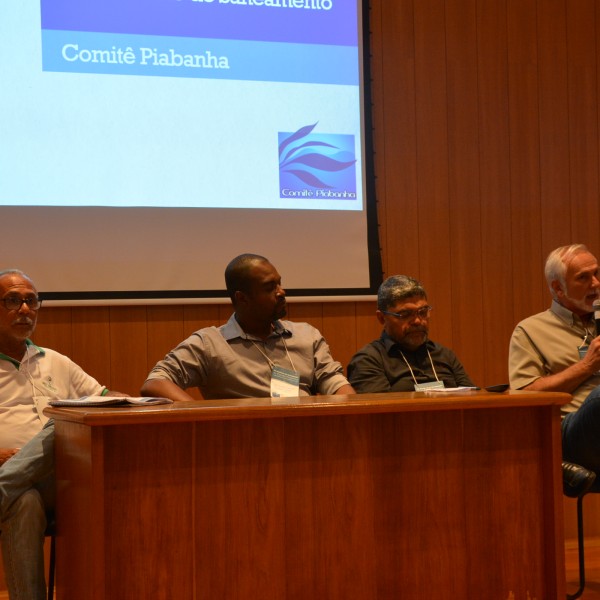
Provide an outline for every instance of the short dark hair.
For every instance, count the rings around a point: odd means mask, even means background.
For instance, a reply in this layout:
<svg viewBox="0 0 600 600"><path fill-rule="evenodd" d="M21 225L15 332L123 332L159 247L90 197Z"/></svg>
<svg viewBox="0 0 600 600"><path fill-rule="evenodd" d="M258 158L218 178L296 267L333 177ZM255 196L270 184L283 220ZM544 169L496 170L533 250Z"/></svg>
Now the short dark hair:
<svg viewBox="0 0 600 600"><path fill-rule="evenodd" d="M235 291L248 292L251 284L251 279L249 275L251 269L254 264L258 262L270 262L263 256L250 253L245 253L236 257L230 261L225 270L225 280L227 292L233 303L235 300Z"/></svg>
<svg viewBox="0 0 600 600"><path fill-rule="evenodd" d="M416 297L427 298L426 291L418 280L408 276L402 275L396 275L390 277L383 282L379 288L378 292L377 307L380 311L384 311L388 309L399 301L412 297Z"/></svg>

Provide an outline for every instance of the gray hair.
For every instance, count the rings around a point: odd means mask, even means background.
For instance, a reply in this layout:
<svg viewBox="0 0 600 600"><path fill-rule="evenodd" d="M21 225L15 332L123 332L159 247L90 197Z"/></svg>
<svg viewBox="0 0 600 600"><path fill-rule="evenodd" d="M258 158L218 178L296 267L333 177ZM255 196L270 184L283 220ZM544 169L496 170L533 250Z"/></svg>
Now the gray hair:
<svg viewBox="0 0 600 600"><path fill-rule="evenodd" d="M4 270L0 270L0 278L1 278L7 275L18 275L28 280L33 284L33 280L27 274L22 271L18 269L6 269Z"/></svg>
<svg viewBox="0 0 600 600"><path fill-rule="evenodd" d="M585 252L589 252L588 248L583 244L572 244L570 245L562 246L552 251L548 256L546 260L544 273L548 286L553 297L556 297L556 293L552 286L552 281L558 281L566 292L566 273L569 262L578 254Z"/></svg>
<svg viewBox="0 0 600 600"><path fill-rule="evenodd" d="M414 297L427 298L426 292L420 282L413 278L405 275L396 275L388 278L382 283L378 290L377 307L379 310L383 311L388 309L399 301Z"/></svg>

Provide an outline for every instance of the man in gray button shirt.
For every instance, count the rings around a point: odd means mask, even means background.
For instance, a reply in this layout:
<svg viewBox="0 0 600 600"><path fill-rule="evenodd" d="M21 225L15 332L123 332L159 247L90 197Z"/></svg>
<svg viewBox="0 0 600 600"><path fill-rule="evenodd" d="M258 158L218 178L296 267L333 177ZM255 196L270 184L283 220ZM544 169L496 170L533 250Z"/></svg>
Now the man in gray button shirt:
<svg viewBox="0 0 600 600"><path fill-rule="evenodd" d="M264 257L252 254L243 254L232 260L225 270L226 287L235 311L225 325L201 329L182 342L152 369L141 390L142 395L169 397L174 400L193 400L185 390L197 386L203 399L266 397L274 395L353 394L354 390L345 378L341 364L333 360L328 346L320 332L309 324L280 320L286 315L286 299L280 276L274 266ZM284 391L278 394L273 390L281 390L281 384Z"/></svg>

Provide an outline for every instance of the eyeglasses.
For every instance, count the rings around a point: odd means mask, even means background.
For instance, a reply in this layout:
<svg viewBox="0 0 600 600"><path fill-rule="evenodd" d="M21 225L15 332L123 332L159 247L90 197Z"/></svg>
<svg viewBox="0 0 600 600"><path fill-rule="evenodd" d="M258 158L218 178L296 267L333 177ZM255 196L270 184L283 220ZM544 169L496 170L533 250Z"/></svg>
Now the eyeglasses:
<svg viewBox="0 0 600 600"><path fill-rule="evenodd" d="M414 319L415 317L419 317L420 319L424 319L428 318L433 306L427 305L415 310L405 310L397 312L381 311L384 314L398 318L399 320L406 321Z"/></svg>
<svg viewBox="0 0 600 600"><path fill-rule="evenodd" d="M42 301L40 298L36 297L21 298L17 296L11 296L0 299L4 306L7 310L19 310L23 304L26 304L30 310L37 310L41 307Z"/></svg>

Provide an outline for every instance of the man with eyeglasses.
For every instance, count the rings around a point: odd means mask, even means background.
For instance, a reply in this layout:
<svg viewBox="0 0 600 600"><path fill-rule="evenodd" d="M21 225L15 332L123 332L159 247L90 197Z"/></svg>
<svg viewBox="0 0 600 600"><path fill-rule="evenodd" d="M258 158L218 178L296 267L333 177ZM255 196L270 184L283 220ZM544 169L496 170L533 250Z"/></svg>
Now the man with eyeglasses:
<svg viewBox="0 0 600 600"><path fill-rule="evenodd" d="M430 315L432 308L428 303L425 290L417 280L404 275L397 275L386 279L379 288L376 315L383 328L380 339L371 342L356 353L348 366L348 375L350 383L358 393L371 393L397 391L422 391L429 389L467 386L472 388L473 384L453 351L428 339Z"/></svg>
<svg viewBox="0 0 600 600"><path fill-rule="evenodd" d="M46 596L43 547L47 513L54 508L54 426L42 413L50 400L105 394L109 391L64 355L52 350L39 347L29 340L35 329L41 302L34 284L28 276L17 270L0 270L0 466L0 539L7 586L11 600L43 600Z"/></svg>

